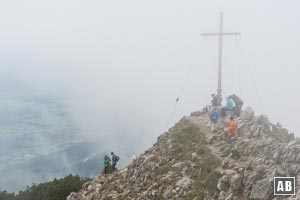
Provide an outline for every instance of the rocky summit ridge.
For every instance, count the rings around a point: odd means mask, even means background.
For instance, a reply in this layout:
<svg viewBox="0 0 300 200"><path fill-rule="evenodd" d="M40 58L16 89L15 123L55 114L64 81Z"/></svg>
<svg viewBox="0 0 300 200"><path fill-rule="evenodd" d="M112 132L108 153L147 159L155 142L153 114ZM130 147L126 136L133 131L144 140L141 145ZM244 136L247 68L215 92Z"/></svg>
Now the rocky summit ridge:
<svg viewBox="0 0 300 200"><path fill-rule="evenodd" d="M229 122L229 116L219 120L217 132L212 133L208 127L208 114L202 111L192 113L189 117L184 117L173 127L158 137L157 142L150 148L131 162L128 166L113 175L99 176L92 181L85 183L79 193L71 193L66 200L108 200L112 199L123 200L160 200L164 199L211 200L261 200L278 199L300 200L300 139L296 138L279 124L270 123L266 116L255 116L253 110L247 107L238 119L238 130L231 146L225 142L223 138L224 130ZM296 176L296 196L273 196L273 180L274 176Z"/></svg>

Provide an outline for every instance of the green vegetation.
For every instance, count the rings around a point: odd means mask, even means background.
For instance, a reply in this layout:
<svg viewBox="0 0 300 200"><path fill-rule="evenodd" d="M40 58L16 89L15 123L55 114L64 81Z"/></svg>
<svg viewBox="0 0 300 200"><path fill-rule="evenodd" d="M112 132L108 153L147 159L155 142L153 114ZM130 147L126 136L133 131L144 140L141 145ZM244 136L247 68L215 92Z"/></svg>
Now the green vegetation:
<svg viewBox="0 0 300 200"><path fill-rule="evenodd" d="M81 178L78 176L69 175L65 177L60 179L55 179L52 181L38 184L34 184L30 187L27 186L26 190L22 191L21 191L17 194L13 193L9 193L5 191L0 190L0 200L65 200L68 195L72 192L78 192L81 188L84 183L91 180L92 179L86 178Z"/></svg>
<svg viewBox="0 0 300 200"><path fill-rule="evenodd" d="M265 170L262 168L258 168L258 170L257 170L255 175L253 177L253 181L255 182L259 180L263 179L263 178L265 175Z"/></svg>
<svg viewBox="0 0 300 200"><path fill-rule="evenodd" d="M197 168L192 168L186 173L195 181L192 185L191 191L187 197L191 199L197 197L200 199L204 199L207 194L216 198L218 194L217 186L217 182L221 175L214 170L220 165L220 161L212 153L206 146L206 140L204 134L202 130L192 124L187 120L182 119L171 131L171 137L181 145L177 148L171 149L177 152L171 152L176 159L184 161L185 160L191 159L192 162L196 164ZM190 158L192 152L196 153L199 157Z"/></svg>
<svg viewBox="0 0 300 200"><path fill-rule="evenodd" d="M283 143L287 143L288 141L287 137L284 135L276 125L272 124L271 127L272 125L272 133L273 137L275 137L279 142Z"/></svg>

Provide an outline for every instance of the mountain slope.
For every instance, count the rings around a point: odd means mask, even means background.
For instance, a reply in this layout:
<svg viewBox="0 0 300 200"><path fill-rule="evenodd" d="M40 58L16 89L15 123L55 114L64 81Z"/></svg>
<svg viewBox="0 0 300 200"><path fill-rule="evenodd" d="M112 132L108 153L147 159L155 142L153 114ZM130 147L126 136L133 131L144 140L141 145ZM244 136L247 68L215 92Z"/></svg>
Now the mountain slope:
<svg viewBox="0 0 300 200"><path fill-rule="evenodd" d="M277 125L271 124L266 117L262 116L255 117L252 109L247 108L238 120L239 124L238 132L231 146L224 141L223 137L224 129L228 123L228 118L221 119L217 133L212 133L207 126L207 114L200 112L194 113L189 117L185 117L167 132L161 135L153 146L142 154L123 170L113 175L98 177L94 180L85 184L79 193L72 193L66 200L117 199L135 199L139 200L148 199L220 199L233 199L237 200L250 199L283 199L288 197L277 198L273 196L273 176L297 176L296 180L300 180L298 176L300 159L300 140L295 138L284 129ZM289 199L296 199L295 196Z"/></svg>

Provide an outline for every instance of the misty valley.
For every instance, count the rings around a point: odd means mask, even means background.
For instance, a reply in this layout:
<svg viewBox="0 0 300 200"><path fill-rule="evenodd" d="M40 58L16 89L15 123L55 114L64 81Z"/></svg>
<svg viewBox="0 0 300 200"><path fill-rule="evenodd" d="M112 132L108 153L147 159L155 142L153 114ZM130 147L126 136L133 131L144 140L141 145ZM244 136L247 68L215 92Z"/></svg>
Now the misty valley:
<svg viewBox="0 0 300 200"><path fill-rule="evenodd" d="M64 99L57 97L35 94L34 92L24 95L19 90L14 90L6 93L6 97L1 99L0 128L0 183L1 189L17 192L34 183L40 183L71 174L78 175L82 177L94 177L101 172L103 165L102 158L106 150L110 151L112 146L109 142L109 136L103 137L95 135L89 137L80 132L79 128L74 125L72 118ZM134 152L130 149L124 147L124 149L122 161L128 159ZM121 144L118 149L123 149Z"/></svg>

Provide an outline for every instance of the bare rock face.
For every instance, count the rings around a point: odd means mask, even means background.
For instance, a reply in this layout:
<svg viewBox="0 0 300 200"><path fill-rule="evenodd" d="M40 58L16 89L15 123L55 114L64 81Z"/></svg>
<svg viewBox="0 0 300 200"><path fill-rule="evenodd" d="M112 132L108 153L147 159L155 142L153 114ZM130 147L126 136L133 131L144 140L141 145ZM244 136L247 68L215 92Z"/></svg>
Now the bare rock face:
<svg viewBox="0 0 300 200"><path fill-rule="evenodd" d="M176 182L176 186L180 188L185 190L189 189L192 183L192 180L188 177L184 176L186 177L184 177Z"/></svg>
<svg viewBox="0 0 300 200"><path fill-rule="evenodd" d="M268 179L262 179L264 180L260 180L255 183L253 189L251 191L250 195L250 199L254 199L261 200L270 199L272 192L271 194L272 188L272 183L267 180Z"/></svg>
<svg viewBox="0 0 300 200"><path fill-rule="evenodd" d="M242 113L240 117L241 120L246 120L244 121L249 120L249 121L252 120L254 117L254 111L251 107L247 107Z"/></svg>
<svg viewBox="0 0 300 200"><path fill-rule="evenodd" d="M256 200L284 199L297 200L300 195L300 188L297 188L298 196L291 197L285 196L277 197L273 196L273 176L296 176L296 185L300 185L300 141L279 125L270 123L266 116L255 116L252 108L246 108L238 119L238 129L231 145L224 141L224 131L229 121L228 117L221 119L218 125L218 131L213 134L207 126L208 120L207 114L201 111L190 117L185 117L167 132L158 137L157 142L150 148L131 162L128 166L113 175L99 176L92 181L84 184L82 190L77 193L71 193L66 200L101 200L112 199L123 200L127 199L142 200L159 199L216 200L245 200L249 199Z"/></svg>

